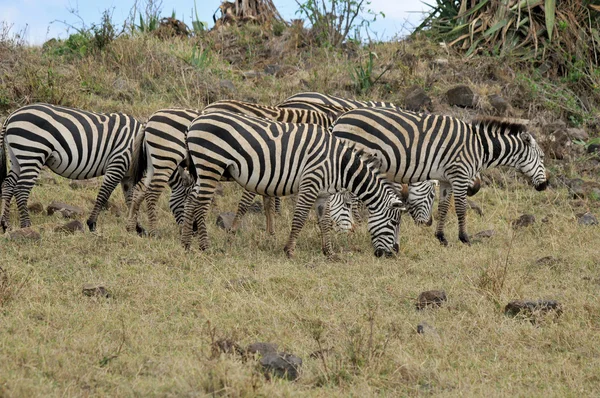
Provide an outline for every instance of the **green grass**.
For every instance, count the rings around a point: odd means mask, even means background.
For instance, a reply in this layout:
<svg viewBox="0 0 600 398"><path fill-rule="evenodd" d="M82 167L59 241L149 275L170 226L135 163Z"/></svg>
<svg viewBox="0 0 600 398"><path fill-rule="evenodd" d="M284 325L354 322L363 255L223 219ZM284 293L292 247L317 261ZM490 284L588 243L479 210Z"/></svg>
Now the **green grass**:
<svg viewBox="0 0 600 398"><path fill-rule="evenodd" d="M292 201L285 200L282 216L276 218L277 236L266 235L263 215L248 215L240 233L231 236L214 226L217 211L233 211L242 193L237 185L228 184L208 222L212 247L206 252L183 252L164 197L161 201L160 222L161 239L141 238L125 233L125 205L120 191L111 199L122 215L107 211L100 215L98 232L69 236L50 232L49 226L64 222L57 216L33 215L34 227L46 226L41 243L11 242L0 237L0 260L11 284L23 286L2 305L0 316L0 391L6 396L152 396L157 395L186 396L211 394L233 396L324 396L481 395L549 396L591 395L600 388L600 306L598 302L600 237L597 227L578 227L564 190L539 193L515 181L508 191L486 186L476 198L486 214L481 218L469 212L468 225L471 233L492 228L498 233L492 238L468 247L458 243L454 213L447 228L450 247L440 247L429 228L416 226L406 218L403 223L400 255L394 259L375 259L364 224L352 235L335 235L334 244L343 261L330 264L320 252L320 240L314 215L298 239L297 257L289 261L282 252L291 222ZM305 360L300 381L266 381L254 363L229 354L212 355L212 341L222 338L232 339L243 346L258 341L270 341ZM566 308L561 318L547 317L535 323L503 316L503 307L510 299L558 299ZM91 209L94 189L71 190L66 179L55 185L35 186L31 200L47 204L54 199ZM450 299L441 309L417 311L414 304L420 291L443 288ZM85 283L103 283L113 296L108 299L84 297L80 291ZM534 214L539 222L530 228L513 232L509 222L525 211ZM538 266L536 259L550 255L564 260L553 266ZM437 329L435 334L418 335L415 327L423 321ZM309 356L320 347L330 349L323 360ZM502 273L511 240L512 245L506 274ZM501 289L492 287L500 278L506 279ZM550 223L539 221L550 214Z"/></svg>

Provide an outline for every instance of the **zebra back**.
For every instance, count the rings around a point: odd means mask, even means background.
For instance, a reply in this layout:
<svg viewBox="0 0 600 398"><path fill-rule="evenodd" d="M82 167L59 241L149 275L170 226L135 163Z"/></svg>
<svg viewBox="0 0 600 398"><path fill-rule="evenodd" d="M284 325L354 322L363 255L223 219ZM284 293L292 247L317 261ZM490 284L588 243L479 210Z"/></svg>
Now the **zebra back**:
<svg viewBox="0 0 600 398"><path fill-rule="evenodd" d="M334 120L327 115L316 110L304 109L281 108L273 106L264 105L234 100L223 100L208 105L203 109L203 113L217 112L222 111L240 114L248 116L253 116L285 123L301 123L316 124L328 128Z"/></svg>
<svg viewBox="0 0 600 398"><path fill-rule="evenodd" d="M287 98L281 105L291 102L304 102L324 105L346 111L359 108L368 107L382 107L397 108L397 106L391 102L373 101L362 101L329 95L316 92L302 92Z"/></svg>

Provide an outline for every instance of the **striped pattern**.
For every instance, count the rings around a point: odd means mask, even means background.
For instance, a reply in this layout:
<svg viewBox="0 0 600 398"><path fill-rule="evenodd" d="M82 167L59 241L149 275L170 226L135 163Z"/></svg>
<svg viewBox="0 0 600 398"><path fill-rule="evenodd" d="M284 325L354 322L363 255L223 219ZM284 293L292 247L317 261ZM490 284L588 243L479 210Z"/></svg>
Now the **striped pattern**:
<svg viewBox="0 0 600 398"><path fill-rule="evenodd" d="M369 107L374 107L397 108L397 106L391 102L373 101L363 101L355 100L314 92L302 92L289 97L277 106L284 107L291 103L297 103L301 102L322 105L332 108L336 108L345 111L353 109Z"/></svg>
<svg viewBox="0 0 600 398"><path fill-rule="evenodd" d="M272 122L257 118L228 113L212 113L197 117L189 128L187 142L193 167L191 171L196 173L196 183L186 203L182 242L185 248L190 247L193 221L197 219L200 249L205 250L208 246L205 219L217 184L223 177L232 178L247 190L268 197L298 195L291 232L285 251L288 256L293 256L297 238L311 209L318 197L344 190L352 191L364 202L370 211L369 227L376 256L392 255L395 245L400 215L400 211L404 209L403 203L393 190L358 153L329 134L321 126ZM327 208L319 222L322 234L323 253L329 256L333 255L329 236L331 222Z"/></svg>
<svg viewBox="0 0 600 398"><path fill-rule="evenodd" d="M439 219L435 234L442 244L448 244L444 234L444 225L451 194L454 193L456 210L459 223L459 237L462 242L469 243L465 223L466 201L467 191L474 178L481 170L500 165L513 166L530 178L538 191L545 189L547 184L542 151L523 125L504 122L494 119L486 119L469 124L449 116L427 115L393 109L377 108L364 108L350 111L341 116L333 126L332 132L336 137L352 142L376 155L381 160L381 169L391 181L402 183L411 183L433 179L440 180Z"/></svg>
<svg viewBox="0 0 600 398"><path fill-rule="evenodd" d="M28 197L43 166L47 166L58 175L72 179L87 179L105 175L93 210L87 222L89 229L94 231L98 214L117 185L121 182L127 201L129 202L129 182L125 178L130 168L134 138L141 128L141 124L134 118L121 113L99 114L66 107L44 104L35 104L20 108L8 117L4 124L2 132L0 169L6 170L7 165L4 145L6 146L11 163L11 171L2 182L2 199L0 207L3 229L8 227L10 204L14 193L19 211L21 228L31 226L27 205Z"/></svg>

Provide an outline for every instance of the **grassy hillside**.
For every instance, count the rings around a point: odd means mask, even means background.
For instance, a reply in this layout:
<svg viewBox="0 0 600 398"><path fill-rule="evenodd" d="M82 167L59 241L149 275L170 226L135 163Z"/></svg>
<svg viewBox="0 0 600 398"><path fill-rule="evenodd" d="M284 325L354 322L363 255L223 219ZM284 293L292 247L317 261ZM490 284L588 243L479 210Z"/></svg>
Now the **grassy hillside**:
<svg viewBox="0 0 600 398"><path fill-rule="evenodd" d="M415 226L407 216L402 223L400 255L393 259L375 259L364 223L355 233L333 238L342 262L328 263L320 252L320 239L313 215L300 237L295 259L288 260L282 252L292 219L292 202L286 199L274 238L265 234L262 214L249 215L239 233L230 236L214 225L219 211L234 211L242 192L235 184L227 184L208 221L212 247L206 252L182 252L166 197L160 198L160 238L141 238L125 233L125 205L121 191L112 195L111 208L100 215L97 233L62 234L52 229L66 221L57 216L32 215L33 226L43 232L40 242L13 241L0 236L0 318L0 396L18 396L346 396L483 395L546 396L594 395L600 388L600 302L600 227L577 224L578 214L588 211L600 216L598 198L592 194L576 199L560 181L581 176L586 183L598 182L599 164L581 143L572 145L565 160L547 160L555 184L546 192L537 192L510 170L487 172L483 189L474 199L483 211L483 216L468 212L469 233L493 229L495 236L476 240L470 248L458 243L456 219L452 211L447 228L450 247L440 247L431 228ZM560 119L589 133L588 145L598 136L597 113L584 110L573 82L552 80L521 62L482 56L467 59L423 37L365 47L349 45L339 50L307 46L298 27L275 31L246 26L193 38L162 40L150 35L117 38L101 51L82 49L81 43L53 42L36 49L3 42L0 48L0 103L4 115L26 103L45 101L99 111L125 111L143 119L162 107L181 106L200 108L212 100L231 98L274 104L299 91L315 90L339 95L404 103L405 93L415 85L422 87L433 101L428 110L464 117L495 114L487 95L500 94L510 103L506 116L530 120L531 129L544 141L543 125ZM298 381L266 380L257 361L223 350L225 339L242 347L258 341L271 342L304 360ZM67 180L57 177L35 186L30 202L62 201L91 211L98 185L72 190ZM533 320L504 316L504 306L513 299L554 299L563 304L563 314L534 315ZM456 84L467 84L480 96L475 108L450 107L443 94ZM444 289L449 299L441 308L418 311L414 306L420 291ZM81 287L88 283L103 283L111 297L84 297ZM385 72L370 89L357 76L368 70L369 53L374 53L372 79ZM511 222L525 212L537 219L531 227L512 229ZM417 334L417 325L425 323L425 334Z"/></svg>

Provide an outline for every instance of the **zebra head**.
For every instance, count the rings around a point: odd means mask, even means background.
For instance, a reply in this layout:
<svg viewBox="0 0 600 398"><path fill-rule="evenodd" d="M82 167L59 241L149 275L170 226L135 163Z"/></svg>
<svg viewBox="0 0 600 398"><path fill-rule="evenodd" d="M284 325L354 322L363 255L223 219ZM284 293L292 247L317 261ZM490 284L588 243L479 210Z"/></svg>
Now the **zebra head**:
<svg viewBox="0 0 600 398"><path fill-rule="evenodd" d="M431 226L433 221L432 214L433 205L435 198L435 183L432 181L425 181L414 183L409 185L406 191L406 200L408 211L416 224Z"/></svg>
<svg viewBox="0 0 600 398"><path fill-rule="evenodd" d="M340 193L332 194L329 198L329 206L330 214L334 231L347 233L353 231L355 227L355 222L352 213L353 196L348 192L338 192Z"/></svg>
<svg viewBox="0 0 600 398"><path fill-rule="evenodd" d="M377 257L385 256L390 257L399 251L398 238L400 228L401 214L407 210L404 203L391 186L382 182L383 190L379 203L375 206L367 206L369 210L368 229L371 236L372 244L375 249L374 254Z"/></svg>
<svg viewBox="0 0 600 398"><path fill-rule="evenodd" d="M547 177L544 162L544 153L532 135L525 131L519 133L518 138L523 144L520 159L518 160L517 167L521 172L531 179L534 186L537 191L544 191L547 187Z"/></svg>

